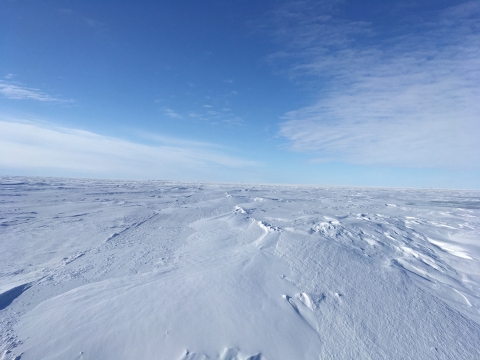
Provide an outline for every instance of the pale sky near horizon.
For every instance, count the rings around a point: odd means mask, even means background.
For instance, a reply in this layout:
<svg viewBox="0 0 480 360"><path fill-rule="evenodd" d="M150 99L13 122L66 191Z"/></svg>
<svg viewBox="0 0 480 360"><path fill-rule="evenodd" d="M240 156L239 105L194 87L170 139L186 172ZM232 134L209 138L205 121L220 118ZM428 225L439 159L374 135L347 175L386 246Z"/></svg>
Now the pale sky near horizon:
<svg viewBox="0 0 480 360"><path fill-rule="evenodd" d="M356 1L219 1L144 1L0 0L0 175L24 175L196 181L480 189L480 1L413 0L388 2L378 0Z"/></svg>

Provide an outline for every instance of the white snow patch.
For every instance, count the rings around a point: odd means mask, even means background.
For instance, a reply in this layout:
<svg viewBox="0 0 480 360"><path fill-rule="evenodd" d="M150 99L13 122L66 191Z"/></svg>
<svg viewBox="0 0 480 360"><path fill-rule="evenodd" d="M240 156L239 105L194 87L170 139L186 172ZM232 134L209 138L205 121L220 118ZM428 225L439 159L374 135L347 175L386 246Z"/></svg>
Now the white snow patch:
<svg viewBox="0 0 480 360"><path fill-rule="evenodd" d="M315 308L315 306L310 296L306 293L299 293L295 295L306 307L313 311Z"/></svg>
<svg viewBox="0 0 480 360"><path fill-rule="evenodd" d="M242 208L243 207L238 206L235 207L235 212L238 213L245 214L248 212L246 211Z"/></svg>
<svg viewBox="0 0 480 360"><path fill-rule="evenodd" d="M268 233L269 232L278 232L282 230L279 227L275 226L273 226L267 223L262 221L258 221L257 223L261 229Z"/></svg>
<svg viewBox="0 0 480 360"><path fill-rule="evenodd" d="M468 253L462 248L460 246L432 239L427 237L428 241L435 245L441 249L455 256L466 259L472 260L472 256L471 258Z"/></svg>
<svg viewBox="0 0 480 360"><path fill-rule="evenodd" d="M460 295L465 302L466 302L467 306L471 307L472 305L466 296L456 289L453 289L454 291Z"/></svg>

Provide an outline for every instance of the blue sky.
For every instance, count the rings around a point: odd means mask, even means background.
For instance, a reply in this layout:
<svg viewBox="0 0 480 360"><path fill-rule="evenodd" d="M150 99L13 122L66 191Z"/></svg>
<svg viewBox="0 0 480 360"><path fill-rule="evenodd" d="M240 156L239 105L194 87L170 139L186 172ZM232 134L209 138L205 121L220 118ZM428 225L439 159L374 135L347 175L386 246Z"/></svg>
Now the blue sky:
<svg viewBox="0 0 480 360"><path fill-rule="evenodd" d="M0 1L0 174L168 180L413 187L480 188L480 2L476 1L234 1L32 1Z"/></svg>

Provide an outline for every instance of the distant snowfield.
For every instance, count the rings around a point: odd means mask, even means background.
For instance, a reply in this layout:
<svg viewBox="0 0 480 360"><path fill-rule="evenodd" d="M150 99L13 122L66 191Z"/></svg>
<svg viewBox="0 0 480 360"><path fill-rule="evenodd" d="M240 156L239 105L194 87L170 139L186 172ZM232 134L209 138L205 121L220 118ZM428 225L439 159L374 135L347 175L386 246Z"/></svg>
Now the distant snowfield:
<svg viewBox="0 0 480 360"><path fill-rule="evenodd" d="M220 359L224 360L379 359L480 359L480 193L471 191L415 190L212 184L161 182L140 182L4 177L0 179L0 359L156 359L177 360Z"/></svg>

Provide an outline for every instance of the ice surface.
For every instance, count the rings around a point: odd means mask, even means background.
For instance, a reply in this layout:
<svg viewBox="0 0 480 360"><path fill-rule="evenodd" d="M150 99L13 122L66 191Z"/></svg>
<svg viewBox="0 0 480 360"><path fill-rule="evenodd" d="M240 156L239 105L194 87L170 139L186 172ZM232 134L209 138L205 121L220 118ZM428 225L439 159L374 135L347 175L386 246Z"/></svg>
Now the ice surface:
<svg viewBox="0 0 480 360"><path fill-rule="evenodd" d="M173 359L269 360L366 358L371 359L480 359L480 192L468 191L337 188L160 182L141 182L5 177L0 179L0 359Z"/></svg>

